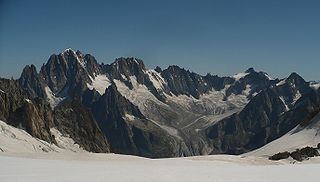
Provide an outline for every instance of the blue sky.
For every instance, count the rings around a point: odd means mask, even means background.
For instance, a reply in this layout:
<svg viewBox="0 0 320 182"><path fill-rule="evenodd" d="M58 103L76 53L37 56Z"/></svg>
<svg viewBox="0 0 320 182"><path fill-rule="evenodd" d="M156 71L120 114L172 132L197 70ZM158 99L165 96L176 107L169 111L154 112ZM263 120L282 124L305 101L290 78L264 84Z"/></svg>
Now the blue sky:
<svg viewBox="0 0 320 182"><path fill-rule="evenodd" d="M173 64L204 74L208 72L220 75L232 75L250 67L268 72L272 77L285 77L295 70L307 80L320 80L320 1L304 0L201 0L185 1L149 0L143 1L139 0L81 1L69 1L57 0L53 1L31 0L27 1L9 0L0 0L0 77L18 77L26 64L35 64L39 70L40 66L45 63L51 54L60 52L69 47L95 56L99 62L109 63L113 62L115 58L123 56L137 57L143 59L148 68L153 68L158 65L164 68Z"/></svg>

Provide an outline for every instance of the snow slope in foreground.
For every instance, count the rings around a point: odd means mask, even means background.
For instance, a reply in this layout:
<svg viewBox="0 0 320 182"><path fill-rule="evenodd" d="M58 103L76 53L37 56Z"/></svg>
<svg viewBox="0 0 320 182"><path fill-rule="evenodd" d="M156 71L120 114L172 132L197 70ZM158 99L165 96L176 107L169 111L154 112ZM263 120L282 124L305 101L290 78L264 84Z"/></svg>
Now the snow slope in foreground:
<svg viewBox="0 0 320 182"><path fill-rule="evenodd" d="M283 182L288 181L292 182L311 181L318 181L317 173L320 169L320 164L305 164L295 165L291 164L279 165L272 165L264 159L258 160L255 158L242 158L238 156L228 156L224 155L169 159L148 159L131 156L125 156L113 154L94 154L84 153L71 156L66 155L60 156L55 153L50 153L33 156L10 156L1 154L0 157L0 181L5 182L44 182L64 181L73 182L98 182L102 181L125 182L131 181L148 182L208 182L228 182L232 181L243 182Z"/></svg>
<svg viewBox="0 0 320 182"><path fill-rule="evenodd" d="M24 130L13 127L0 120L0 152L19 153L30 153L53 152L62 152L66 153L71 152L86 152L81 148L70 138L61 134L59 131L54 128L51 128L51 133L55 136L57 143L59 147L53 144L49 144L49 143L39 139L32 136Z"/></svg>
<svg viewBox="0 0 320 182"><path fill-rule="evenodd" d="M283 136L273 141L258 149L248 153L244 155L247 156L270 156L280 152L288 151L291 152L297 149L300 149L307 146L314 147L316 147L319 142L320 144L320 113L319 113L311 120L309 125L307 127L303 127L299 126L299 125Z"/></svg>
<svg viewBox="0 0 320 182"><path fill-rule="evenodd" d="M266 158L256 157L252 156L248 157L222 155L164 159L148 159L139 157L111 154L95 154L87 152L81 152L70 138L62 135L56 130L52 128L52 132L56 137L59 147L55 145L47 143L33 137L23 130L12 127L1 121L0 122L0 182L17 182L21 181L26 182L54 182L58 181L79 182L85 181L96 182L104 181L125 182L129 181L150 182L190 182L204 182L208 181L223 182L235 181L242 182L257 182L262 181L275 182L273 181L281 182L288 181L292 182L299 181L317 181L318 177L316 174L320 169L320 158L313 158L303 163L312 163L310 164L292 165L286 160L278 162L270 161Z"/></svg>

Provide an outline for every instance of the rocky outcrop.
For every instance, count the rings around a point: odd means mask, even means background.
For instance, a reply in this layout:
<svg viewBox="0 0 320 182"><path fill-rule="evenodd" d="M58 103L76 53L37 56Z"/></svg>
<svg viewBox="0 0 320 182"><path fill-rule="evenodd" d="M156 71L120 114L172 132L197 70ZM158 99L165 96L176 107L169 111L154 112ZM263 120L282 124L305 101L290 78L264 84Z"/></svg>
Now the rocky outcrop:
<svg viewBox="0 0 320 182"><path fill-rule="evenodd" d="M91 80L87 71L86 67L86 63L81 53L79 52L75 52L70 49L68 49L62 53L58 55L51 55L47 63L42 66L40 73L40 77L42 77L46 84L53 92L55 94L59 96L67 96L67 95L72 97L76 96L80 96L83 91L87 88L85 83L91 83ZM90 57L87 56L87 59L90 60ZM90 68L94 66L90 64ZM95 62L92 59L90 62Z"/></svg>
<svg viewBox="0 0 320 182"><path fill-rule="evenodd" d="M65 102L54 110L54 127L59 130L63 134L68 136L71 138L84 149L91 152L110 152L110 147L104 135L101 131L94 118L91 111L89 109L82 105L80 101L75 99L75 100Z"/></svg>
<svg viewBox="0 0 320 182"><path fill-rule="evenodd" d="M112 147L112 151L117 153L138 155L141 156L156 158L161 157L170 157L180 155L175 150L174 144L178 145L176 141L172 138L157 125L145 118L145 117L136 106L131 103L118 92L115 85L111 85L106 91L106 93L96 102L92 108L92 110L100 127L105 134Z"/></svg>
<svg viewBox="0 0 320 182"><path fill-rule="evenodd" d="M0 78L0 119L8 123L9 123L9 120L8 120L10 116L15 110L23 105L25 101L25 98L28 98L28 94L21 88L18 81L17 80Z"/></svg>
<svg viewBox="0 0 320 182"><path fill-rule="evenodd" d="M9 118L10 124L16 127L22 128L24 129L33 136L48 142L51 143L56 143L53 137L50 132L50 129L53 125L53 115L50 107L49 104L42 99L41 98L37 98L33 100L26 100L23 105L15 110Z"/></svg>
<svg viewBox="0 0 320 182"><path fill-rule="evenodd" d="M0 79L0 119L14 126L23 128L35 137L54 143L56 138L51 135L50 128L56 128L64 135L70 137L84 149L94 152L112 152L150 157L171 157L221 153L238 154L258 148L284 134L299 124L308 125L308 118L312 118L315 112L319 111L320 94L309 86L298 74L292 73L288 78L280 80L270 78L265 72L258 72L251 68L244 72L230 77L221 77L209 74L204 76L176 66L170 66L164 70L158 67L154 70L147 70L142 60L135 58L119 58L110 64L99 64L95 58L91 55L68 49L59 54L53 54L38 73L34 65L26 66L18 80Z"/></svg>
<svg viewBox="0 0 320 182"><path fill-rule="evenodd" d="M290 76L286 81L279 85L260 92L257 96L253 97L251 100L241 112L224 119L207 129L206 132L209 142L213 147L212 153L221 153L238 154L252 150L260 147L271 141L276 139L288 132L307 118L309 114L315 112L319 107L319 96L317 92L306 87L306 82L300 77L295 76L293 81ZM297 98L295 94L299 92L299 98Z"/></svg>
<svg viewBox="0 0 320 182"><path fill-rule="evenodd" d="M309 147L305 147L301 149L296 149L296 150L292 152L288 152L288 151L278 153L273 155L268 158L271 160L279 160L286 159L290 157L295 160L300 162L307 159L318 156L320 155L318 149L320 148Z"/></svg>
<svg viewBox="0 0 320 182"><path fill-rule="evenodd" d="M44 98L45 98L45 94L44 87L45 87L44 80L38 74L34 65L27 65L23 70L23 71L18 81L19 81L20 86L26 91L31 98L39 97Z"/></svg>

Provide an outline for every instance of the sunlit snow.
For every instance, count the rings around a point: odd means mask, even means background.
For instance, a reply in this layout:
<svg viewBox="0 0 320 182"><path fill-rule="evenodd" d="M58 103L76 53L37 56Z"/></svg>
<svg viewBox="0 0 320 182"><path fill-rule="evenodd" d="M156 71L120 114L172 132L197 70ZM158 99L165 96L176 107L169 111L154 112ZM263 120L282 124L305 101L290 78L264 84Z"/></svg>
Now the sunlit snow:
<svg viewBox="0 0 320 182"><path fill-rule="evenodd" d="M92 83L91 84L87 83L87 87L91 90L95 89L95 90L99 92L100 95L103 95L105 92L106 88L108 88L111 84L109 78L105 75L96 75L96 77L92 78L91 79Z"/></svg>

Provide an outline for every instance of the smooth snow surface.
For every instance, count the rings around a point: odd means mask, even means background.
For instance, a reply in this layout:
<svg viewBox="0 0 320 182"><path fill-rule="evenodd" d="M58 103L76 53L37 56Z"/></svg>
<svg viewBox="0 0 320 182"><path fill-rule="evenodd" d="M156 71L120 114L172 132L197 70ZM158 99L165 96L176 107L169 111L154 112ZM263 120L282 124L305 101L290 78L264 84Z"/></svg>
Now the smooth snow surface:
<svg viewBox="0 0 320 182"><path fill-rule="evenodd" d="M105 75L96 75L96 77L95 78L91 78L92 83L90 84L87 83L87 87L91 90L95 89L96 90L98 91L100 95L103 95L105 92L106 88L108 88L111 84L109 78Z"/></svg>
<svg viewBox="0 0 320 182"><path fill-rule="evenodd" d="M53 128L51 129L51 133L55 136L59 146L54 145L39 139L32 136L24 130L13 127L0 120L0 152L19 153L38 153L49 152L57 153L55 152L63 153L86 152L78 146L70 137L64 136L57 130ZM1 182L1 177L0 180Z"/></svg>
<svg viewBox="0 0 320 182"><path fill-rule="evenodd" d="M320 144L320 114L319 112L310 122L312 123L305 128L303 128L300 126L295 127L295 128L283 136L277 139L254 151L250 152L244 155L249 156L253 155L256 156L268 156L281 152L287 151L291 152L297 149L300 149L307 146L314 147L316 147L319 142Z"/></svg>
<svg viewBox="0 0 320 182"><path fill-rule="evenodd" d="M107 181L118 182L213 182L289 182L318 181L318 172L320 169L320 164L315 162L314 164L289 164L275 165L281 163L271 162L264 159L246 157L248 158L242 158L238 156L232 156L222 155L184 158L168 159L158 159L154 160L130 156L111 154L100 154L56 155L36 155L31 156L25 155L21 156L11 155L2 155L0 157L0 178L1 182L17 182L21 181L26 182L56 182L60 181L75 182L103 182Z"/></svg>

